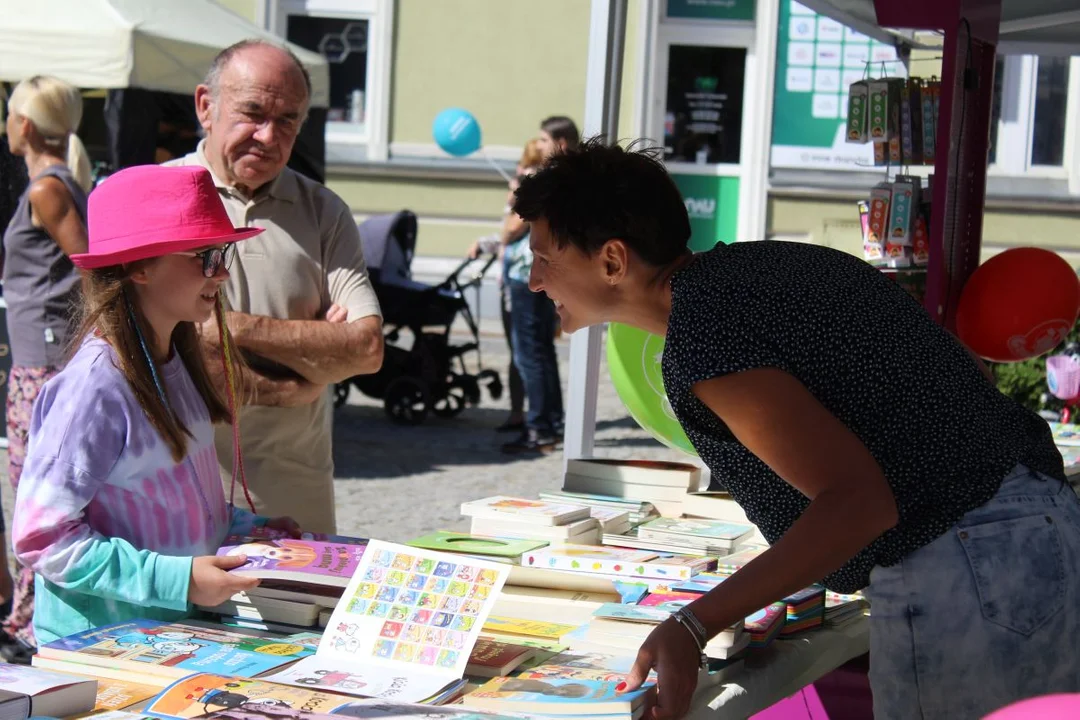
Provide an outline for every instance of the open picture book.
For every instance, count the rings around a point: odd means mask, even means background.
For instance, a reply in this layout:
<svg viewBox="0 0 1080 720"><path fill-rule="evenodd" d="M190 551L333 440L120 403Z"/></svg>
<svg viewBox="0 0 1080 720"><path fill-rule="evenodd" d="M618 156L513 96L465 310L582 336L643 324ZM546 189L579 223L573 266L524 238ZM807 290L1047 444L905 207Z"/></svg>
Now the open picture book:
<svg viewBox="0 0 1080 720"><path fill-rule="evenodd" d="M474 646L509 572L506 565L372 540L332 616L315 655L265 679L275 682L353 695L416 702L433 696L462 677Z"/></svg>

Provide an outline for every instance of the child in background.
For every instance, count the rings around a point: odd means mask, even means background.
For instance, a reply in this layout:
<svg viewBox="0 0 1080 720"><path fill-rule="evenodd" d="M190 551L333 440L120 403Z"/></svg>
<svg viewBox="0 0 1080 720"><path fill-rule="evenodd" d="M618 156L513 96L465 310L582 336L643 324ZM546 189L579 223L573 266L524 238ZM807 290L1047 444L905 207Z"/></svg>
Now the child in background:
<svg viewBox="0 0 1080 720"><path fill-rule="evenodd" d="M217 291L228 278L227 264L235 242L261 233L261 229L233 228L208 171L200 167L141 166L119 171L100 186L89 198L89 250L71 258L85 272L80 326L67 367L45 386L34 408L27 457L16 502L13 543L18 559L38 573L34 629L41 644L90 628L140 617L172 621L187 615L192 604L216 605L258 582L227 573L247 560L242 556L214 557L226 534L242 534L261 524L294 534L299 530L289 517L269 521L225 502L211 424L232 421L237 397L234 383L229 382L227 402L218 395L201 354L196 325L222 313ZM237 377L227 338L222 339L227 378Z"/></svg>

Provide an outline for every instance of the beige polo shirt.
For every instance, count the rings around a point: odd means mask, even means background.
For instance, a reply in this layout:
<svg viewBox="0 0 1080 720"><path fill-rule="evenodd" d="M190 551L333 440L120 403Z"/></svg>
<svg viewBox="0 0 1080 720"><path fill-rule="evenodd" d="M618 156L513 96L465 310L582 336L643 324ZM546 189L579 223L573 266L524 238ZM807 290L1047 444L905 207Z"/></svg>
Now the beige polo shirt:
<svg viewBox="0 0 1080 720"><path fill-rule="evenodd" d="M332 190L287 168L249 200L215 176L214 181L234 226L263 227L264 233L239 243L229 270L231 277L224 287L227 306L236 311L281 319L302 320L322 319L332 303L347 309L349 322L381 314L362 253L359 231L348 207ZM317 402L297 408L245 407L239 415L246 475L258 512L271 516L292 515L306 531L336 532L333 490L332 407L326 392ZM227 492L232 475L233 443L231 427L224 426L217 429L217 448ZM208 166L201 142L196 152L168 164ZM235 502L244 504L239 487Z"/></svg>

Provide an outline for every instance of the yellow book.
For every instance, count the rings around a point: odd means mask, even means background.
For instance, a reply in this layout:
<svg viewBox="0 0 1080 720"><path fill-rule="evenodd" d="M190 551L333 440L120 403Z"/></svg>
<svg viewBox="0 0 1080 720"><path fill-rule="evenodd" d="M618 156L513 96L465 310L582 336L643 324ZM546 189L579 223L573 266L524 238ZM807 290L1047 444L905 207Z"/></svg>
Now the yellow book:
<svg viewBox="0 0 1080 720"><path fill-rule="evenodd" d="M566 635L576 630L578 626L558 623L533 621L519 618L496 616L489 616L483 627L483 632L493 634L555 641L559 641Z"/></svg>

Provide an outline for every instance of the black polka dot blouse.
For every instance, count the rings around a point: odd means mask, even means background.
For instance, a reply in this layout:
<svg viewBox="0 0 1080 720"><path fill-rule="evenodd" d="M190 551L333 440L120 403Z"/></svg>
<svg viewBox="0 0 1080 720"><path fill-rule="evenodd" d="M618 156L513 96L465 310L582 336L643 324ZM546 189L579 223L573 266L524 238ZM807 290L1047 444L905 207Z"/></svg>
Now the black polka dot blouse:
<svg viewBox="0 0 1080 720"><path fill-rule="evenodd" d="M852 592L868 585L870 571L875 565L889 566L945 533L968 511L989 501L1006 475L1019 463L1064 481L1063 464L1045 421L997 391L982 375L975 361L952 335L934 323L918 303L892 280L853 255L810 244L767 241L721 245L699 256L672 277L672 307L662 364L664 382L672 409L712 475L712 489L727 489L771 544L781 537L808 505L809 500L738 442L726 427L691 391L696 382L756 368L773 367L793 375L866 445L880 465L895 496L900 522L822 582L838 592Z"/></svg>

